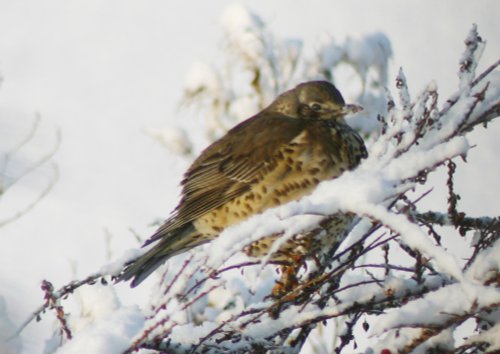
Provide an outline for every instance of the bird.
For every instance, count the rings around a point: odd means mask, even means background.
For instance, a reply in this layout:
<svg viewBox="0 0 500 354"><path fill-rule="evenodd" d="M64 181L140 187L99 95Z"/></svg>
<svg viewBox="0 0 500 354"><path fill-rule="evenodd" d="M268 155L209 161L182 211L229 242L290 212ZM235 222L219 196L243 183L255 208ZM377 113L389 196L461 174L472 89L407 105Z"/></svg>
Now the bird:
<svg viewBox="0 0 500 354"><path fill-rule="evenodd" d="M117 281L131 281L131 287L137 286L168 259L214 239L226 228L239 223L270 208L278 206L310 194L320 182L336 178L346 171L355 169L368 154L362 137L345 122L345 115L360 111L362 107L352 104L346 104L339 90L329 81L309 81L300 84L278 96L274 101L260 112L236 125L223 136L203 150L186 171L181 182L182 189L180 201L169 217L143 245L152 247L141 256L125 265L124 269L117 277ZM312 255L320 243L309 237L292 237L270 257L274 260L294 260ZM243 251L251 257L262 257L268 254L273 243L280 235L269 235L247 246ZM340 218L330 220L328 234L333 234L332 238L344 228L350 219Z"/></svg>

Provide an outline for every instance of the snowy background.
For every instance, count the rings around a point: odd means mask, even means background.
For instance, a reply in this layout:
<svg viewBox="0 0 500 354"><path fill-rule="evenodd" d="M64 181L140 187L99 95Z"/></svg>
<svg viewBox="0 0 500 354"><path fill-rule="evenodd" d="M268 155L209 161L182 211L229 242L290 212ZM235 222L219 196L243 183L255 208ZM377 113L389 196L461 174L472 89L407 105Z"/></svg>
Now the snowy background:
<svg viewBox="0 0 500 354"><path fill-rule="evenodd" d="M32 142L13 157L7 168L0 170L2 183L6 184L53 148L58 128L63 139L54 159L58 166L59 178L53 190L31 211L19 219L0 228L0 311L0 317L6 312L14 326L22 322L42 301L40 282L44 277L58 286L96 271L107 261L138 245L132 229L144 238L153 231L152 222L167 216L177 202L179 180L189 162L166 149L146 132L152 129L173 126L196 129L203 118L188 115L179 108L187 75L193 63L199 60L214 62L220 60L222 29L219 20L229 1L167 3L160 1L0 1L0 75L3 79L0 89L0 151L3 155L25 137L37 115L41 116L40 126ZM463 50L463 40L474 22L487 43L480 70L497 59L500 53L500 38L497 16L500 4L493 0L472 3L468 1L413 2L403 5L394 1L333 3L329 1L299 2L248 1L248 6L262 17L277 36L303 38L307 50L313 51L320 37L328 35L342 41L345 37L383 31L392 42L393 54L389 77L394 78L400 66L404 68L411 92L415 95L431 80L436 80L442 99L457 88L457 61ZM470 136L470 143L478 146L470 151L468 167L458 166L457 188L464 200L460 207L474 216L500 214L498 183L500 176L498 160L500 124L494 122L485 134L479 129ZM48 164L25 177L0 198L0 223L30 203L53 177L53 169ZM52 330L50 320L28 326L23 335L23 353L39 353ZM130 304L142 304L148 299L150 282L131 291L126 284L118 286L121 300ZM431 199L424 202L436 208Z"/></svg>

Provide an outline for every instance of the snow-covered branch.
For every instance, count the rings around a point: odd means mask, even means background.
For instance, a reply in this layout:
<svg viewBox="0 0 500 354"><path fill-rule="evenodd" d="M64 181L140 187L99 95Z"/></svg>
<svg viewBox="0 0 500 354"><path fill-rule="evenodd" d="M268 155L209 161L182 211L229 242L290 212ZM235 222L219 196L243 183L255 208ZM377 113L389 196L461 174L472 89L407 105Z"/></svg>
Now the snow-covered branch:
<svg viewBox="0 0 500 354"><path fill-rule="evenodd" d="M480 248L472 248L471 262L463 262L428 235L426 228L432 222L429 215L438 215L435 211L425 214L416 213L417 202L409 202L406 193L427 181L427 175L438 168L446 168L454 158L466 156L469 148L466 135L474 127L496 117L500 103L498 74L490 67L484 75L475 76L475 70L484 44L473 27L466 43L466 53L461 65L459 90L439 110L437 89L433 83L413 101L410 97L402 70L396 80L399 100L389 99L388 112L382 119L382 131L372 140L369 157L357 169L334 180L322 183L310 196L256 216L246 222L227 229L184 269L188 277L181 281L177 275L175 297L162 298L156 308L163 308L147 321L156 329L163 328L162 336L169 339L168 345L192 343L191 351L217 352L238 352L276 350L282 352L298 352L312 329L319 323L334 318L342 318L344 323L341 348L346 348L346 343L356 339L352 333L357 321L365 315L377 315L376 324L370 334L381 338L374 351L385 348L395 352L410 352L419 346L434 348L454 346L443 333L451 333L468 318L485 319L498 309L500 295L498 291L498 259L491 252L498 244L495 219L482 219L482 224L465 215L451 224L461 230L456 237L474 225L488 231L489 241ZM270 233L281 234L284 239L300 232L312 232L319 227L321 220L339 212L356 214L361 220L343 243L317 263L309 262L307 270L300 274L299 285L293 291L277 299L264 296L263 284L254 284L247 293L239 287L236 293L227 288L238 278L213 277L219 268L231 261L243 247ZM231 293L232 310L216 309L217 317L209 316L207 306L221 289ZM197 308L204 303L195 313L204 318L196 330L198 336L186 342L185 331L194 332L193 321L188 318L174 320L180 309ZM192 278L197 276L203 263L208 269L195 291L189 291ZM490 265L489 275L479 280L471 268L485 266L485 257ZM264 259L259 266L243 270L259 279L267 267ZM363 268L363 262L382 250L384 254L381 260ZM134 348L152 347L152 340L147 340ZM436 315L429 316L428 304L434 304ZM397 253L403 251L409 259L402 263ZM443 301L453 296L455 301L447 307ZM422 313L418 317L407 313ZM489 329L496 323L490 321Z"/></svg>
<svg viewBox="0 0 500 354"><path fill-rule="evenodd" d="M453 182L457 158L465 158L470 147L466 135L474 128L498 117L500 109L500 60L478 75L476 69L485 45L474 25L466 40L466 49L460 60L458 90L440 106L437 86L431 82L417 98L412 98L402 69L396 79L396 94L384 93L385 108L371 104L366 111L374 117L364 128L370 155L359 167L333 180L321 183L310 196L267 211L223 231L217 239L187 255L183 262L166 264L161 282L154 290L150 306L143 309L139 321L136 311L113 303L112 320L96 315L94 319L100 325L121 320L120 332L73 330L60 306L63 298L81 286L118 273L125 263L138 254L126 256L82 282L77 282L50 294L50 301L38 311L55 309L66 337L69 330L73 337L57 353L66 353L88 338L117 341L115 352L133 353L145 350L161 353L230 353L264 352L297 353L322 325L335 325L335 353L352 352L359 342L371 338L365 353L405 353L430 350L448 352L474 349L492 352L499 349L500 279L500 249L498 217L475 218L461 212ZM226 72L205 68L192 77L188 86L187 96L221 120L209 130L209 135L217 136L217 129L225 129L239 98L252 98L252 110L256 111L280 90L295 81L335 72L337 62L353 62L365 83L373 78L368 74L375 69L380 85L363 85L363 97L379 97L386 83L386 60L391 52L387 37L372 34L363 42L348 41L342 46L331 44L317 58L320 62L301 58L300 44L286 46L268 33L263 20L234 7L227 23L229 50L251 74L246 80L251 90L241 96L234 90ZM332 247L300 269L295 287L284 295L271 292L279 277L277 264L266 259L249 259L241 254L241 250L260 238L273 234L278 237L274 247L299 233L326 234L328 221L338 213L351 214L355 220ZM438 169L447 170L448 210L419 211L420 200L432 192L427 176ZM446 238L450 242L469 237L471 244L467 259L463 260L440 242ZM460 343L453 337L465 322L473 319L478 324L467 332L468 339ZM369 65L356 55L361 49L371 53ZM412 192L423 187L427 191L415 198ZM101 352L109 352L109 346L103 346ZM322 68L313 74L313 68Z"/></svg>

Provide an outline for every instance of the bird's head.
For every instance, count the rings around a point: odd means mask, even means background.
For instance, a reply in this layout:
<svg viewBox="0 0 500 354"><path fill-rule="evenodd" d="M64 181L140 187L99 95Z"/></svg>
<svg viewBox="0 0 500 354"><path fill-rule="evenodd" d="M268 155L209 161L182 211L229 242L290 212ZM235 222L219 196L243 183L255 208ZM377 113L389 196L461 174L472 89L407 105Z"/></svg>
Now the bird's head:
<svg viewBox="0 0 500 354"><path fill-rule="evenodd" d="M281 95L273 102L269 108L289 116L297 118L334 119L341 119L347 114L355 113L362 110L361 106L350 104L346 104L341 94L334 85L326 81L311 81L300 84L293 89L286 92Z"/></svg>

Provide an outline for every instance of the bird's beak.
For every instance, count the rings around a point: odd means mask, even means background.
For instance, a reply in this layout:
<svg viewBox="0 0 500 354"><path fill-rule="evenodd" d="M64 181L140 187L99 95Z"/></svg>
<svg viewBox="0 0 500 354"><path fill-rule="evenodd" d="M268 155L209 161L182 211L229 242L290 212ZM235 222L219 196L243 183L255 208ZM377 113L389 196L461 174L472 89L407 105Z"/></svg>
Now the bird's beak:
<svg viewBox="0 0 500 354"><path fill-rule="evenodd" d="M344 115L357 113L363 110L363 107L359 105L353 104L346 104L343 108L343 113L346 114Z"/></svg>

